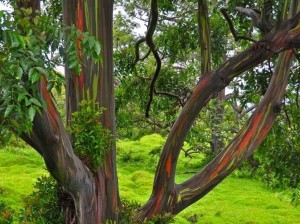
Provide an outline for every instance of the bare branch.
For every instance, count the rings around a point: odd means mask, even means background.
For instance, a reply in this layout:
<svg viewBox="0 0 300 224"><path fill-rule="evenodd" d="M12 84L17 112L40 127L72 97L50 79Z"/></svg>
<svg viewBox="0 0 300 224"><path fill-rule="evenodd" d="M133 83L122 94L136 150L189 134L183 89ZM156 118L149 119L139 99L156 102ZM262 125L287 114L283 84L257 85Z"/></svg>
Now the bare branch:
<svg viewBox="0 0 300 224"><path fill-rule="evenodd" d="M133 63L133 67L136 65L139 60L141 60L140 57L140 51L139 53L140 46L142 43L146 41L146 40L144 37L140 39L136 42L135 47L135 59Z"/></svg>
<svg viewBox="0 0 300 224"><path fill-rule="evenodd" d="M257 41L247 36L241 35L239 35L237 34L232 21L229 16L227 12L227 9L223 8L220 9L220 10L226 20L228 24L232 34L236 42L237 41L243 39L243 40L247 40L252 42L256 42Z"/></svg>
<svg viewBox="0 0 300 224"><path fill-rule="evenodd" d="M178 95L167 92L161 91L157 91L155 88L155 94L168 96L173 98L178 99L176 100L180 103L181 107L183 107L185 103L184 103L180 97Z"/></svg>
<svg viewBox="0 0 300 224"><path fill-rule="evenodd" d="M255 27L259 28L260 20L259 14L255 11L253 9L240 7L236 7L237 11L251 18L252 22Z"/></svg>
<svg viewBox="0 0 300 224"><path fill-rule="evenodd" d="M158 19L158 5L157 0L152 0L151 3L151 9L148 29L146 35L146 42L149 47L151 50L154 57L156 61L156 69L153 75L153 77L150 86L149 99L146 108L146 112L145 114L147 118L150 116L149 113L154 93L155 83L159 75L161 68L161 59L157 50L155 44L153 40L153 35L155 31L157 25Z"/></svg>
<svg viewBox="0 0 300 224"><path fill-rule="evenodd" d="M250 112L256 108L256 105L252 105L252 106L245 110L240 116L240 118L242 118Z"/></svg>
<svg viewBox="0 0 300 224"><path fill-rule="evenodd" d="M180 196L180 200L175 211L178 212L185 208L192 203L202 197L213 188L234 170L243 160L247 158L262 141L266 136L268 132L271 128L276 118L280 111L281 102L284 95L289 75L290 64L293 54L291 50L281 54L276 70L273 75L272 79L264 98L260 103L256 110L253 114L250 119L227 147L201 171L188 180L176 187L177 191ZM189 192L185 190L189 188ZM272 109L269 109L271 105ZM233 163L230 161L236 161Z"/></svg>

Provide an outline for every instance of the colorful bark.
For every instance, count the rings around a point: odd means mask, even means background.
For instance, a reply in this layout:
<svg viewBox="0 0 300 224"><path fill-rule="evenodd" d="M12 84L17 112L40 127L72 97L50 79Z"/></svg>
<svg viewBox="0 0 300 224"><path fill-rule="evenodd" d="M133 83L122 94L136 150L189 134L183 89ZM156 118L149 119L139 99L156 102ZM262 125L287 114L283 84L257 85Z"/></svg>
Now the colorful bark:
<svg viewBox="0 0 300 224"><path fill-rule="evenodd" d="M80 45L78 53L83 61L82 72L79 76L66 67L67 89L67 119L69 123L73 112L80 109L79 103L83 100L93 100L105 109L101 118L103 126L111 130L112 134L115 135L115 114L113 77L112 46L112 23L113 1L97 1L67 0L63 2L64 20L67 25L75 24L78 29L84 32L88 32L96 37L100 41L102 48L101 57L102 55L102 63L96 63L82 55ZM94 174L97 181L98 212L99 212L100 221L103 222L107 219L116 220L117 218L116 212L118 208L119 198L116 170L116 148L114 142L111 149L105 155L104 165Z"/></svg>
<svg viewBox="0 0 300 224"><path fill-rule="evenodd" d="M209 21L208 16L208 12L207 1L205 0L198 0L198 16L199 36L199 41L201 49L201 74L205 75L206 74L211 70L211 53L210 34Z"/></svg>
<svg viewBox="0 0 300 224"><path fill-rule="evenodd" d="M248 122L231 143L210 163L200 172L187 181L177 186L177 190L179 191L179 196L180 200L174 212L177 213L195 201L200 199L202 197L234 170L240 163L250 155L266 136L280 111L278 109L281 105L288 79L289 69L293 54L291 50L280 55L278 63L267 92L264 98L258 106Z"/></svg>
<svg viewBox="0 0 300 224"><path fill-rule="evenodd" d="M269 88L273 90L273 94L268 92L259 110L255 113L250 121L228 147L214 159L212 163L194 177L180 185L176 185L174 181L176 166L180 151L186 136L198 114L212 97L216 93L222 90L232 79L248 69L256 65L278 53L291 47L291 42L295 43L300 37L300 31L298 28L298 21L300 16L299 12L294 18L286 22L273 34L269 35L261 41L256 43L248 49L227 61L216 70L201 78L201 80L173 126L165 144L156 172L151 199L140 209L139 214L140 219L148 216L153 213L154 205L159 202L161 206L155 213L171 212L175 214L194 202L207 193L230 173L237 165L241 161L247 157L264 138L278 113L274 108L278 106L283 95L285 87L285 83L288 71L282 71L289 67L286 63L279 66L273 80L280 79L278 82L272 81ZM169 169L166 169L170 155L172 155L171 174L169 174ZM285 59L281 57L280 61L285 60L290 62L290 50ZM279 92L282 93L276 98L271 95ZM163 189L163 196L158 197L161 193L161 189Z"/></svg>
<svg viewBox="0 0 300 224"><path fill-rule="evenodd" d="M111 149L105 156L105 161L103 166L96 172L92 172L86 166L74 153L70 139L61 121L53 100L46 87L47 81L44 79L39 82L40 95L46 103L46 107L42 109L41 113L37 114L34 119L33 129L30 134L23 133L22 138L35 148L43 157L50 173L73 197L76 210L76 223L104 223L108 220L117 220L117 216L116 212L118 208L119 200L116 171L115 156L115 142ZM78 29L82 31L87 31L96 36L103 46L102 52L103 64L93 62L93 61L86 59L82 52L81 45L81 36L77 40L78 54L82 59L84 65L81 73L79 76L72 71L66 69L67 99L67 116L69 120L73 112L78 110L80 101L84 99L93 99L106 109L102 117L102 124L114 134L115 130L114 98L113 83L112 44L112 23L113 1L76 1L70 0L68 1L63 1L64 18L67 25L75 24ZM20 6L29 7L34 9L38 9L40 1L34 0L24 2L19 2Z"/></svg>

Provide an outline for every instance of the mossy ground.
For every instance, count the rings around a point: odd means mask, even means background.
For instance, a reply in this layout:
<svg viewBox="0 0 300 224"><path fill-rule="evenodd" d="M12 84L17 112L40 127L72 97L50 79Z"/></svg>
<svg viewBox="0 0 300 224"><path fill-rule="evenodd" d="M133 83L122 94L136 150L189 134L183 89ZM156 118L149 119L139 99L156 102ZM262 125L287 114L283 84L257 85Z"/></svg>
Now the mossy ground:
<svg viewBox="0 0 300 224"><path fill-rule="evenodd" d="M285 197L279 197L277 193L266 188L263 184L256 180L244 178L240 179L232 176L227 178L205 197L179 214L175 220L177 224L194 223L216 223L241 224L245 223L250 224L278 223L283 224L300 224L300 207L292 206ZM164 140L161 136L153 134L153 135L146 136L137 141L121 140L118 141L118 167L120 190L121 196L130 201L135 201L143 203L149 198L151 191L155 168ZM31 192L37 177L47 174L42 158L36 152L29 148L10 146L0 150L0 199L15 210L19 210L23 205L22 198ZM187 178L200 168L201 164L202 155L198 155L196 159L191 160L182 155L178 166L176 182L181 182Z"/></svg>

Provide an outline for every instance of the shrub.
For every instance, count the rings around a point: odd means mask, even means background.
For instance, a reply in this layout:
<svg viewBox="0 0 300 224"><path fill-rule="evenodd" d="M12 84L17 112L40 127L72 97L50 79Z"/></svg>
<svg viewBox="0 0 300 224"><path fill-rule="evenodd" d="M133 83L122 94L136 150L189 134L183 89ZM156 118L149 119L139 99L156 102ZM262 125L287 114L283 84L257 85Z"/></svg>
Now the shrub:
<svg viewBox="0 0 300 224"><path fill-rule="evenodd" d="M9 224L13 223L13 214L12 210L5 205L1 200L0 203L0 223L3 224Z"/></svg>
<svg viewBox="0 0 300 224"><path fill-rule="evenodd" d="M121 224L130 224L134 223L147 224L165 224L174 223L174 218L171 214L157 215L143 222L137 222L135 219L135 212L141 205L138 203L134 201L122 200L120 210L118 211L119 219L120 219L119 222Z"/></svg>
<svg viewBox="0 0 300 224"><path fill-rule="evenodd" d="M64 222L63 208L59 200L59 195L61 190L55 180L51 177L42 176L42 177L38 179L35 185L35 191L24 199L25 203L25 208L19 216L19 220L21 224L34 223L57 224L63 224Z"/></svg>
<svg viewBox="0 0 300 224"><path fill-rule="evenodd" d="M69 130L71 134L74 138L73 145L74 143L74 151L91 170L96 170L103 164L104 153L110 150L113 138L113 137L109 129L104 128L101 123L101 115L103 112L104 108L99 108L98 104L92 101L85 101L85 100L80 103L81 109L77 111L72 114L71 123Z"/></svg>

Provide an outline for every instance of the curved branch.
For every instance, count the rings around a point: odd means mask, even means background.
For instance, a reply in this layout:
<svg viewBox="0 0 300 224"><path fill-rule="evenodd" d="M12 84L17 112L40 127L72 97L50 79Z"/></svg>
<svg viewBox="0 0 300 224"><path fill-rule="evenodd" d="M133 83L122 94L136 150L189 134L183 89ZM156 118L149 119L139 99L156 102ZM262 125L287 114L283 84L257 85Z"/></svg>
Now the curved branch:
<svg viewBox="0 0 300 224"><path fill-rule="evenodd" d="M226 9L225 8L221 8L220 10L227 22L229 26L231 32L236 42L237 41L243 39L243 40L247 40L252 42L256 42L257 41L249 37L242 35L238 35L234 27L233 23L228 14Z"/></svg>
<svg viewBox="0 0 300 224"><path fill-rule="evenodd" d="M155 31L157 25L158 19L158 5L157 0L152 0L151 3L151 9L148 29L146 35L146 42L150 49L156 61L156 69L153 76L150 86L149 99L146 107L146 111L145 114L147 118L150 116L149 113L152 101L153 101L153 97L155 89L155 83L159 75L161 68L161 59L157 50L155 44L153 40L153 35Z"/></svg>
<svg viewBox="0 0 300 224"><path fill-rule="evenodd" d="M140 39L136 42L135 47L135 59L133 63L133 68L137 63L137 62L141 60L140 57L140 51L139 53L140 46L142 43L146 41L146 40L144 37Z"/></svg>
<svg viewBox="0 0 300 224"><path fill-rule="evenodd" d="M93 183L93 176L91 172L84 164L74 153L72 145L68 135L60 118L51 95L47 91L47 85L45 80L41 80L39 84L40 94L48 107L42 109L41 113L36 114L34 121L32 130L30 134L23 133L21 137L26 142L32 146L43 156L48 170L55 179L60 183L71 193L73 197L77 197L87 191L93 191L95 187L89 183ZM83 181L85 184L82 185Z"/></svg>
<svg viewBox="0 0 300 224"><path fill-rule="evenodd" d="M276 118L280 112L282 101L288 81L290 65L293 54L291 50L281 54L278 63L267 92L265 96L247 123L227 147L224 151L223 151L201 171L188 180L176 187L178 194L179 201L176 206L175 213L178 213L189 205L202 197L219 183L227 176L244 160L249 156L262 141L264 139L271 128Z"/></svg>

